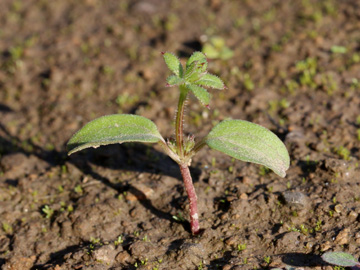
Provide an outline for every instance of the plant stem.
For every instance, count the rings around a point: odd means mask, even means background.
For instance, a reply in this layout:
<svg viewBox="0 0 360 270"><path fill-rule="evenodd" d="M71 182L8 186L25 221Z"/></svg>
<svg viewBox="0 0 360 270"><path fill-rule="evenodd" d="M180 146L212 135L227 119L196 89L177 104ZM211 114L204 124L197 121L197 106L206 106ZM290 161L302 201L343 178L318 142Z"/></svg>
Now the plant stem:
<svg viewBox="0 0 360 270"><path fill-rule="evenodd" d="M191 231L193 235L199 234L199 221L197 205L197 198L195 190L188 165L188 161L186 161L186 157L184 155L183 132L183 128L184 112L186 98L188 93L188 89L183 85L179 85L180 93L178 107L176 117L175 129L177 153L181 162L178 162L183 179L186 191L189 199L190 205L190 219Z"/></svg>
<svg viewBox="0 0 360 270"><path fill-rule="evenodd" d="M183 141L183 123L184 113L185 103L188 92L187 88L184 85L180 85L180 93L178 107L176 117L175 129L176 139L176 143L178 154L180 158L184 158Z"/></svg>
<svg viewBox="0 0 360 270"><path fill-rule="evenodd" d="M188 165L186 164L179 164L185 187L189 199L190 205L190 219L191 231L193 235L194 235L198 234L200 229L199 224L199 219L197 205L197 198L195 190L191 176Z"/></svg>

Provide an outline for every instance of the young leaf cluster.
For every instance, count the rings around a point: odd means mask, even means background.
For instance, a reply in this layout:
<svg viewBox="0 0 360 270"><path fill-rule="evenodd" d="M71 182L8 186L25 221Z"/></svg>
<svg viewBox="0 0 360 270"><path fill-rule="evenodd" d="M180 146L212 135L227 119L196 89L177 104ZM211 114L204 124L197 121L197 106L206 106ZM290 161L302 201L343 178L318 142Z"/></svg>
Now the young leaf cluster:
<svg viewBox="0 0 360 270"><path fill-rule="evenodd" d="M223 81L215 75L211 74L207 72L207 67L208 65L206 57L203 53L199 52L195 52L187 61L184 69L180 61L176 56L171 53L166 52L163 55L165 62L170 70L172 71L173 75L170 75L167 79L168 86L185 86L185 88L192 92L201 103L202 104L207 107L209 106L211 96L208 92L204 87L208 87L221 90L225 88Z"/></svg>

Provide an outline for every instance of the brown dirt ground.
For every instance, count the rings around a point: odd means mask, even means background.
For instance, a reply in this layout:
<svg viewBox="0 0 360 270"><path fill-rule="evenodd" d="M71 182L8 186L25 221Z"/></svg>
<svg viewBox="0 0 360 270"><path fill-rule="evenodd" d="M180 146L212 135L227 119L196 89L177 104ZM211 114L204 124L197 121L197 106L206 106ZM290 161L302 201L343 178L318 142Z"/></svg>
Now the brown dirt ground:
<svg viewBox="0 0 360 270"><path fill-rule="evenodd" d="M360 4L358 0L290 1L230 1L212 0L182 1L140 0L136 1L96 0L0 0L0 266L4 269L222 269L226 270L283 268L330 269L319 257L324 251L341 250L360 257L360 186L358 165L360 148ZM67 157L64 146L72 134L91 119L111 113L135 113L149 118L156 123L164 137L172 137L174 110L178 93L176 88L165 88L165 78L169 74L161 56L160 51L172 51L184 60L212 36L221 36L235 55L229 60L212 59L208 68L225 80L229 89L222 92L214 92L210 111L200 106L194 98L189 99L186 131L203 137L218 121L229 117L249 120L271 129L286 143L291 157L291 166L285 180L259 166L237 161L209 149L203 150L194 158L191 169L198 194L202 234L193 238L189 232L187 199L177 166L156 147L138 144L115 145L86 151Z"/></svg>

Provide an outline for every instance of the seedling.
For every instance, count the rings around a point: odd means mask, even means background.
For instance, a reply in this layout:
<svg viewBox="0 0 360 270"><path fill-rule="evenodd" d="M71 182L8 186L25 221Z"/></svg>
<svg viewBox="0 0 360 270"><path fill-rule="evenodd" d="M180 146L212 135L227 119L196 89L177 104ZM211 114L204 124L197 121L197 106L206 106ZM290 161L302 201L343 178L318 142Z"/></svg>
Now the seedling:
<svg viewBox="0 0 360 270"><path fill-rule="evenodd" d="M46 205L42 208L42 212L46 215L44 216L48 219L51 218L54 213L54 209L51 208L47 205Z"/></svg>
<svg viewBox="0 0 360 270"><path fill-rule="evenodd" d="M350 267L355 270L357 269L358 270L360 269L360 263L350 254L343 252L327 252L322 255L322 259L326 262L330 264L345 267Z"/></svg>
<svg viewBox="0 0 360 270"><path fill-rule="evenodd" d="M205 43L203 47L202 51L208 58L213 59L218 59L227 60L233 57L234 53L232 50L225 45L225 41L223 38L216 36L210 38L209 42Z"/></svg>
<svg viewBox="0 0 360 270"><path fill-rule="evenodd" d="M268 167L281 177L285 177L289 164L289 156L285 146L276 135L267 129L256 124L241 120L225 120L216 125L207 136L196 141L193 135L185 136L183 130L185 104L189 93L192 92L202 105L209 109L210 95L204 86L221 90L225 88L223 81L218 77L207 72L207 60L204 54L196 51L188 60L184 68L177 57L170 53L162 53L166 64L173 74L167 78L167 86L178 86L180 91L175 123L175 139L165 141L152 121L141 116L125 114L119 114L104 116L89 122L72 137L68 143L69 155L86 148L92 147L96 148L103 145L128 142L159 143L168 156L178 163L190 204L190 216L191 230L193 234L198 234L200 229L197 202L197 197L189 169L193 156L202 149L205 145L243 161L256 163Z"/></svg>

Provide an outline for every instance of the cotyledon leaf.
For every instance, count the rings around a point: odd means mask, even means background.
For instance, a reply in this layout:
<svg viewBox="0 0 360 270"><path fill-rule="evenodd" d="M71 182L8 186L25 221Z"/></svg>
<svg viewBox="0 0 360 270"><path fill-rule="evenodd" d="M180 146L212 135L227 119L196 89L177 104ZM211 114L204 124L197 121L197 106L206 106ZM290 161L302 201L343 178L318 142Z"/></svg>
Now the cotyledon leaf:
<svg viewBox="0 0 360 270"><path fill-rule="evenodd" d="M155 142L164 141L155 124L150 120L144 117L135 115L125 114L115 114L113 115L109 115L98 118L88 123L75 134L69 141L67 145L68 152L69 155L86 148L93 147L95 148L104 145L119 143L130 142L157 143Z"/></svg>
<svg viewBox="0 0 360 270"><path fill-rule="evenodd" d="M279 138L273 133L267 129L259 125L247 121L239 120L225 120L216 125L209 133L205 140L209 147L229 155L230 156L243 161L256 163L268 167L281 177L285 177L290 161L288 152L285 146Z"/></svg>
<svg viewBox="0 0 360 270"><path fill-rule="evenodd" d="M345 267L353 267L357 265L359 265L358 261L350 254L343 252L327 252L322 255L322 259L326 262L330 264L332 264Z"/></svg>

